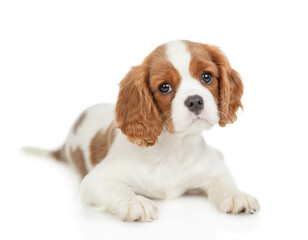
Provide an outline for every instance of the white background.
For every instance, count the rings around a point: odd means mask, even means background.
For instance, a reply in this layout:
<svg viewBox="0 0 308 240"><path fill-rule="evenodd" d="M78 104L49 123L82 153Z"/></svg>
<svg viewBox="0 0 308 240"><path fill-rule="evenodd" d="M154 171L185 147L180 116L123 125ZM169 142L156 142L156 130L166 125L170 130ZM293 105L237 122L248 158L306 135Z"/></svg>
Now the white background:
<svg viewBox="0 0 308 240"><path fill-rule="evenodd" d="M308 16L305 1L193 1L70 1L64 0L42 1L9 1L1 0L0 5L0 169L0 239L209 239L308 239L307 226L308 202L307 185L308 181L307 126L308 81L307 74L308 43L307 30ZM18 152L21 147L27 145L53 149L61 145L73 121L83 109L101 102L116 102L118 84L131 66L139 64L145 56L157 46L173 39L185 39L218 45L225 51L233 67L242 74L245 87L243 100L244 112L240 114L237 122L224 128L217 127L204 134L206 141L222 150L227 163L241 188L257 197L262 207L260 214L245 216L231 216L220 213L204 198L199 196L188 196L172 200L158 202L161 219L151 223L125 223L108 214L97 213L90 208L82 206L78 201L79 176L68 167L51 160L25 156Z"/></svg>

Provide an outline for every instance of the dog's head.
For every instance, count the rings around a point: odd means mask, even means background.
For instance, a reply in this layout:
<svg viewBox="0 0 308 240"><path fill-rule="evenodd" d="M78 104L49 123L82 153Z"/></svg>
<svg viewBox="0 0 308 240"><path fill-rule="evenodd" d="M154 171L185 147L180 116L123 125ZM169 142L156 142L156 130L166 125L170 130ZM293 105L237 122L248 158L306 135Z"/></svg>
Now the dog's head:
<svg viewBox="0 0 308 240"><path fill-rule="evenodd" d="M222 127L229 123L233 123L236 119L236 111L242 106L241 101L243 90L243 85L238 73L231 67L227 59L217 47L188 41L175 41L157 47L152 53L148 55L141 65L134 67L120 83L120 90L116 107L116 118L118 126L131 142L136 143L140 146L151 146L155 144L159 136L164 128L171 133L178 133L187 134L208 129L217 123Z"/></svg>

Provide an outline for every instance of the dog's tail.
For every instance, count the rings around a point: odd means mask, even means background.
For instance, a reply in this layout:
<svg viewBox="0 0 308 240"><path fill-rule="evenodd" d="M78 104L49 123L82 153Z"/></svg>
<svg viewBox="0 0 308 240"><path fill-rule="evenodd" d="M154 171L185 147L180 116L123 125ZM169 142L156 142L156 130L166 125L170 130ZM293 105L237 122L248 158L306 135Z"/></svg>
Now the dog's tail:
<svg viewBox="0 0 308 240"><path fill-rule="evenodd" d="M64 146L56 150L52 151L38 148L32 147L25 147L21 149L23 152L28 154L40 157L51 158L61 162L67 162L67 159L65 154L65 150Z"/></svg>

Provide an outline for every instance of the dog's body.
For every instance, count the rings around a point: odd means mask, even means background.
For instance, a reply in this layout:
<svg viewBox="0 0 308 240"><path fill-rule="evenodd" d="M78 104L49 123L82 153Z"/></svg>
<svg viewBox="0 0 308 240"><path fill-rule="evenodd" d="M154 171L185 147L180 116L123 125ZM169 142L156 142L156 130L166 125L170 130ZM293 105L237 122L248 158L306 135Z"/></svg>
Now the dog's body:
<svg viewBox="0 0 308 240"><path fill-rule="evenodd" d="M218 123L223 126L236 120L235 111L241 106L242 84L237 72L232 69L226 59L217 48L187 41L176 41L161 46L152 52L141 65L132 69L121 83L117 105L105 104L95 106L85 111L74 124L62 149L50 153L57 159L69 162L76 167L84 178L81 185L81 197L85 203L92 204L101 209L112 213L127 221L150 221L157 218L157 209L154 202L147 198L156 199L174 198L190 190L197 189L207 194L210 201L217 205L221 211L229 213L255 213L259 208L257 200L251 196L242 192L238 189L219 152L206 144L202 136L202 131Z"/></svg>

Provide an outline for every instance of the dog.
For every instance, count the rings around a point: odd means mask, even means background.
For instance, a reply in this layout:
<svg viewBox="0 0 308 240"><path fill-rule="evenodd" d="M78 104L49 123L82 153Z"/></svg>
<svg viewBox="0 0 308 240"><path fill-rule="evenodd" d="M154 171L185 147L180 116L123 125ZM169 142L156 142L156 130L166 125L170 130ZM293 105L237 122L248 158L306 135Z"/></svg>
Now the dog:
<svg viewBox="0 0 308 240"><path fill-rule="evenodd" d="M83 202L115 215L125 221L151 221L158 218L158 210L153 200L174 198L196 189L208 196L209 201L216 205L220 211L231 214L253 214L260 210L258 201L252 196L239 190L219 151L208 145L202 137L202 132L218 124L222 127L237 120L236 111L242 107L241 98L243 91L243 84L238 72L232 68L227 58L218 47L184 40L179 40L166 43L158 47L145 58L141 65L133 67L122 80L116 105L102 104L91 107L82 113L71 129L63 146L54 152L28 148L28 152L48 155L60 161L67 162L76 168L83 178L80 189L80 195Z"/></svg>

